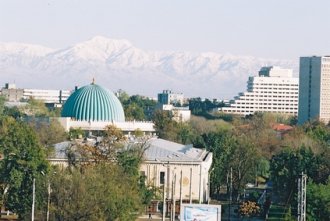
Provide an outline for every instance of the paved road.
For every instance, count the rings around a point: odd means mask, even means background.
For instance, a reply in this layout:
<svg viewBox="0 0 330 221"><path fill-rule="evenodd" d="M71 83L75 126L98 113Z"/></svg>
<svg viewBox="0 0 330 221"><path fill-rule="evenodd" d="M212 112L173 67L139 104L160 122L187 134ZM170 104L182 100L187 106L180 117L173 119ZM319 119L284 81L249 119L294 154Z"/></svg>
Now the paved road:
<svg viewBox="0 0 330 221"><path fill-rule="evenodd" d="M162 216L158 215L152 215L152 220L151 218L150 220L148 215L142 215L144 216L140 216L136 221L157 221L162 220ZM165 221L170 221L170 218L166 217L168 218L165 218Z"/></svg>

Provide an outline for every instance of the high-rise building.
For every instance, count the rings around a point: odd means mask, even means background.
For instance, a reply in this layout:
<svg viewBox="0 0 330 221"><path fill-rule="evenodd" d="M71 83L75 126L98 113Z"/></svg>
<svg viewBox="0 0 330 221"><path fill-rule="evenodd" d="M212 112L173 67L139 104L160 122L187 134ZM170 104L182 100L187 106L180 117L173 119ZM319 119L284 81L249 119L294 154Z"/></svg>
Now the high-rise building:
<svg viewBox="0 0 330 221"><path fill-rule="evenodd" d="M174 93L173 94L171 90L163 90L163 92L158 94L158 100L157 109L160 109L165 111L169 111L173 114L173 119L178 122L182 122L189 121L191 116L191 111L189 110L189 106L183 107L185 103L184 95L181 93Z"/></svg>
<svg viewBox="0 0 330 221"><path fill-rule="evenodd" d="M297 115L298 111L298 98L299 82L298 78L293 77L293 73L291 69L283 69L279 67L272 66L268 67L262 67L258 76L250 76L247 83L247 91L241 93L232 100L229 107L219 108L219 111L233 114L248 115L257 112L262 112L283 113L293 115Z"/></svg>
<svg viewBox="0 0 330 221"><path fill-rule="evenodd" d="M299 85L299 104L298 123L302 124L310 120L319 120L325 123L329 123L330 119L330 56L315 56L311 57L300 57Z"/></svg>
<svg viewBox="0 0 330 221"><path fill-rule="evenodd" d="M163 93L159 93L158 96L158 103L161 104L166 104L164 105L172 104L176 106L182 106L184 103L184 95L181 93L172 93L172 91L170 90L163 90Z"/></svg>

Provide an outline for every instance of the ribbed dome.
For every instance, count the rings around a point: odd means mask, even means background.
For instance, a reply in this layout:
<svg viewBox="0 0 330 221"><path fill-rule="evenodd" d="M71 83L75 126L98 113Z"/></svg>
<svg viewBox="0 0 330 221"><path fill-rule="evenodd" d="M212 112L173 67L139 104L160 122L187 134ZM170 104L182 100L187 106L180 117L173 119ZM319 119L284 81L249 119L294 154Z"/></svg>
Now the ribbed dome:
<svg viewBox="0 0 330 221"><path fill-rule="evenodd" d="M85 121L106 121L125 122L125 117L123 108L117 97L110 91L96 84L92 83L92 84L82 87L74 92L67 100L63 107L62 114L61 112L62 117L70 117L76 120Z"/></svg>

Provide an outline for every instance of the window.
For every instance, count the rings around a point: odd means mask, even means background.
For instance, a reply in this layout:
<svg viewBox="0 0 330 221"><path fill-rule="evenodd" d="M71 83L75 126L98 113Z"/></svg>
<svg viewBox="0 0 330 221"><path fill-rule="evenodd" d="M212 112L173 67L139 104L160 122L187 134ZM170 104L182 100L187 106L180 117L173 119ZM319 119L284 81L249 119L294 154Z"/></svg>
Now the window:
<svg viewBox="0 0 330 221"><path fill-rule="evenodd" d="M164 184L165 182L165 172L160 172L160 184Z"/></svg>

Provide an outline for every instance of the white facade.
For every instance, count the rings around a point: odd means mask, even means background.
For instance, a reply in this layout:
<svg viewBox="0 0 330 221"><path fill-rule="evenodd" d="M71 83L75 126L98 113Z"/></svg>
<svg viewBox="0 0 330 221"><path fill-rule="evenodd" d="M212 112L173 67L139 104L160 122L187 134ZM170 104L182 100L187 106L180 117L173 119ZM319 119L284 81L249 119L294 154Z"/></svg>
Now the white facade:
<svg viewBox="0 0 330 221"><path fill-rule="evenodd" d="M4 95L10 102L18 102L22 100L22 99L27 100L31 99L32 98L37 100L41 100L45 103L50 104L61 104L65 102L71 94L71 91L67 90L54 90L32 89L22 89L16 88L16 85L12 83L6 83L4 88L1 89L1 93L0 94Z"/></svg>
<svg viewBox="0 0 330 221"><path fill-rule="evenodd" d="M212 153L209 152L203 149L199 149L195 148L191 145L184 145L161 139L155 138L150 139L150 146L145 153L145 160L140 169L140 170L146 177L148 184L158 187L165 187L165 198L180 200L180 195L183 200L191 200L200 202L208 202L209 198L209 173L212 162Z"/></svg>
<svg viewBox="0 0 330 221"><path fill-rule="evenodd" d="M60 123L65 130L69 132L70 128L77 129L81 129L85 131L101 131L105 129L107 125L113 125L120 129L124 132L130 134L130 133L135 131L138 129L147 134L151 134L155 132L154 125L152 122L142 121L133 121L121 122L99 121L80 121L74 120L68 117L59 117L61 118L57 118Z"/></svg>
<svg viewBox="0 0 330 221"><path fill-rule="evenodd" d="M163 93L159 93L158 96L158 103L167 105L168 104L175 104L173 105L179 104L181 107L184 103L184 95L181 93L174 93L170 90L163 90Z"/></svg>
<svg viewBox="0 0 330 221"><path fill-rule="evenodd" d="M259 72L259 76L249 77L247 84L247 92L240 93L230 104L230 107L219 108L219 111L232 114L248 115L257 112L262 112L283 113L293 115L298 115L298 101L299 79L292 76L292 69L284 69L272 66L270 67L263 67Z"/></svg>
<svg viewBox="0 0 330 221"><path fill-rule="evenodd" d="M71 94L71 91L65 90L51 90L33 89L23 89L23 99L28 99L33 98L37 100L43 100L45 104L46 103L64 103L68 98Z"/></svg>
<svg viewBox="0 0 330 221"><path fill-rule="evenodd" d="M177 122L185 122L190 120L191 116L191 110L190 112L189 107L174 107L174 106L170 104L164 105L161 104L161 109L167 111L171 111L171 112L173 116L173 120L175 120Z"/></svg>
<svg viewBox="0 0 330 221"><path fill-rule="evenodd" d="M144 153L144 161L140 168L140 173L146 177L146 181L148 185L152 185L161 189L165 189L165 198L173 200L190 200L195 202L204 203L209 201L209 182L210 178L209 175L212 163L212 153L205 150L195 148L191 145L184 145L162 139L154 138L150 138L147 143L146 150ZM66 150L70 145L69 140L55 145L55 154L48 159L51 164L66 167L68 164L68 160L66 154Z"/></svg>
<svg viewBox="0 0 330 221"><path fill-rule="evenodd" d="M314 57L300 57L300 68L299 75L300 79L299 100L299 106L298 123L302 124L310 120L317 119L325 123L330 123L330 56L326 56L320 57L312 56Z"/></svg>

